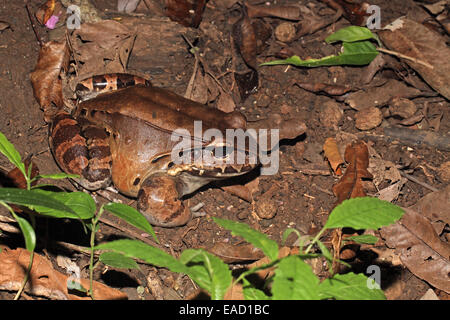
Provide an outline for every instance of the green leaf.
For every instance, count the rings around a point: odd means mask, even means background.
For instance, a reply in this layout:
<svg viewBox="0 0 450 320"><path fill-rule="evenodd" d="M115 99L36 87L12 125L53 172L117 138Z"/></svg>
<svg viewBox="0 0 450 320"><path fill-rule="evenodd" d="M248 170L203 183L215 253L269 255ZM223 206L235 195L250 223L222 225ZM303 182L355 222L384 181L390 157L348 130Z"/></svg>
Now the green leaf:
<svg viewBox="0 0 450 320"><path fill-rule="evenodd" d="M364 244L373 244L377 243L378 239L376 236L370 235L366 234L368 235L363 235L353 236L343 239L343 241L353 241L357 243Z"/></svg>
<svg viewBox="0 0 450 320"><path fill-rule="evenodd" d="M322 299L326 299L333 298L339 300L386 300L385 295L381 289L370 289L368 285L368 281L372 280L361 274L348 273L346 274L337 274L332 278L324 280L319 286L319 293Z"/></svg>
<svg viewBox="0 0 450 320"><path fill-rule="evenodd" d="M26 249L30 252L34 252L36 245L36 235L34 230L30 223L25 219L15 214L14 211L10 211L18 223L24 237L25 241L25 245Z"/></svg>
<svg viewBox="0 0 450 320"><path fill-rule="evenodd" d="M275 275L273 279L272 290L274 300L319 300L319 280L313 272L311 267L307 264L298 256L289 256L282 259L278 265L278 267L275 271Z"/></svg>
<svg viewBox="0 0 450 320"><path fill-rule="evenodd" d="M62 173L50 174L42 174L35 177L34 180L36 180L40 178L47 179L59 180L62 179L69 178L73 179L80 178L80 176L76 174L69 174L61 172Z"/></svg>
<svg viewBox="0 0 450 320"><path fill-rule="evenodd" d="M95 214L96 210L96 206L95 202L92 197L88 194L83 192L55 192L47 191L39 189L34 189L31 191L37 193L41 196L45 196L53 199L53 201L57 201L64 204L67 207L72 211L60 210L55 208L51 208L38 206L34 206L33 209L37 211L41 214L49 217L60 218L83 219L81 220L91 219Z"/></svg>
<svg viewBox="0 0 450 320"><path fill-rule="evenodd" d="M245 300L270 300L270 297L266 295L263 291L255 288L251 286L244 286L243 289L243 293Z"/></svg>
<svg viewBox="0 0 450 320"><path fill-rule="evenodd" d="M389 202L375 198L367 197L362 197L360 198L355 198L344 201L340 204L331 212L327 221L324 227L325 229L335 228L350 227L354 229L376 229L393 223L401 218L404 212L401 208Z"/></svg>
<svg viewBox="0 0 450 320"><path fill-rule="evenodd" d="M7 157L9 161L17 167L22 172L25 177L26 175L25 166L21 159L20 153L17 151L13 144L11 144L4 134L0 131L0 152Z"/></svg>
<svg viewBox="0 0 450 320"><path fill-rule="evenodd" d="M265 255L272 261L278 259L278 244L272 240L266 235L249 227L247 224L213 217L213 220L219 225L226 229L231 230L233 235L240 236L247 241L251 243L256 247L262 250Z"/></svg>
<svg viewBox="0 0 450 320"><path fill-rule="evenodd" d="M118 203L109 203L104 206L104 210L107 210L128 223L152 235L156 242L160 243L159 242L154 231L152 227L146 218L138 211L130 206Z"/></svg>
<svg viewBox="0 0 450 320"><path fill-rule="evenodd" d="M120 253L111 251L109 251L101 254L99 258L100 261L109 266L117 268L132 269L137 269L139 268L137 263L131 258L127 257Z"/></svg>
<svg viewBox="0 0 450 320"><path fill-rule="evenodd" d="M313 67L345 65L365 65L370 63L378 54L375 46L369 41L363 41L359 42L355 42L351 43L343 42L343 52L337 56L333 55L317 59L301 60L297 55L283 60L276 60L260 64L264 66L268 65L291 64L296 66Z"/></svg>
<svg viewBox="0 0 450 320"><path fill-rule="evenodd" d="M169 269L174 272L181 273L187 273L187 269L184 264L183 264L166 252L158 248L150 246L138 240L122 239L98 245L93 249L98 250L109 250L121 253L127 257L136 258L159 267L164 267Z"/></svg>
<svg viewBox="0 0 450 320"><path fill-rule="evenodd" d="M35 207L45 211L57 210L63 212L74 215L77 215L72 209L60 201L46 194L44 194L37 190L26 190L14 188L0 188L0 201L5 201L3 202L19 205L23 205L31 208Z"/></svg>
<svg viewBox="0 0 450 320"><path fill-rule="evenodd" d="M226 292L232 281L232 275L227 264L217 257L202 249L186 249L181 255L179 260L188 267L187 273L191 279L197 283L201 287L209 292L212 300L222 300Z"/></svg>
<svg viewBox="0 0 450 320"><path fill-rule="evenodd" d="M340 41L345 42L353 42L372 39L376 39L375 35L371 31L371 30L365 27L353 26L342 28L337 31L326 38L325 41L328 43L332 43Z"/></svg>

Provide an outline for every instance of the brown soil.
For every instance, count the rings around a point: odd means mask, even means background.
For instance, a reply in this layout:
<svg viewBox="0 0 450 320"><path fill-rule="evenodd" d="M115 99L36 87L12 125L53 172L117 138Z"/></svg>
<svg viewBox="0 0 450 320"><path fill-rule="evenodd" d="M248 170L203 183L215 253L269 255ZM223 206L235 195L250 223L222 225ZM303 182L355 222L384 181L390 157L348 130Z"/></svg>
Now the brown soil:
<svg viewBox="0 0 450 320"><path fill-rule="evenodd" d="M295 228L303 234L314 234L324 223L336 200L330 188L339 180L335 175L315 175L301 173L302 168L311 163L324 163L322 146L327 137L334 137L338 130L353 133L361 132L355 128L354 111L343 103L339 104L344 113L337 128L324 126L320 118L323 105L333 99L325 95L319 95L288 84L293 80L315 83L319 82L332 83L335 78L339 84L357 85L364 68L338 67L309 69L281 66L259 68L260 85L258 91L236 106L250 119L258 119L270 113L281 113L285 119L294 118L305 122L308 128L306 134L281 146L280 169L276 175L259 177L259 190L253 194L253 205L213 186L200 190L189 198L190 206L202 203L206 217L196 218L183 227L169 229L154 227L161 243L171 254L178 255L186 248L211 247L214 243L223 242L240 243L241 239L218 227L210 217L214 216L244 222L281 243L282 234L288 227ZM35 65L39 48L29 22L23 1L0 0L0 21L8 21L13 28L0 32L0 129L16 147L24 158L31 154L41 173L60 172L49 149L47 128L41 111L33 95L29 76ZM411 147L399 143L393 144L368 134L364 139L385 159L397 164L409 164L409 173L440 190L446 184L437 177L437 168L448 159L449 154L427 146ZM192 283L187 277L180 277L165 270L142 264L139 269L131 271L100 267L95 270L95 279L128 292L130 299L140 299L135 287L146 286L148 273L155 274L161 279L165 290L182 299L195 292ZM145 58L131 58L130 66L150 75L154 84L164 86L183 95L194 67L194 58L185 46L185 54L169 58L171 64L153 74L154 67L145 63ZM63 251L56 241L62 241L87 246L89 241L79 224L66 221L40 221L38 252L44 252L53 259ZM197 45L204 53L206 62L213 64L229 44L229 33L238 16L237 11L220 9L208 4L201 23L209 26L212 21L222 32L223 42L205 42L200 27ZM337 23L293 43L292 47L300 51L302 57L318 57L330 54L322 41L332 31L349 24L345 19L340 19ZM383 25L403 15L416 16L421 8L412 0L378 0L372 2L382 7ZM407 286L396 299L419 299L430 286L404 269L391 271L396 281L403 281ZM448 103L444 99L429 98L416 98L415 102L419 109L425 105L436 114L443 113L438 133L447 133L450 127ZM431 190L408 180L395 203L405 207L410 206ZM256 219L252 213L261 196L273 186L275 190L270 200L275 205L276 215L271 219ZM97 241L119 238L130 235L102 223ZM71 256L83 270L82 276L87 276L88 256L78 252L70 252ZM12 247L23 246L22 238L2 235L0 241ZM109 1L98 0L93 2L101 10L114 17ZM9 171L12 167L4 157L0 157L0 168ZM109 197L122 199L126 203L135 204L134 200L106 192ZM386 71L378 77L387 78L396 77L394 72ZM142 295L145 300L155 298L146 288ZM11 299L12 295L0 291L0 299ZM74 190L74 185L61 181L59 185ZM266 18L271 25L275 26L282 20ZM272 59L263 53L258 58L258 62ZM271 50L281 47L271 39ZM38 27L38 32L46 38L44 27ZM41 1L31 1L32 8L37 8ZM293 245L294 236L289 236L287 245ZM379 135L381 129L377 128L368 132ZM225 71L212 68L217 76ZM106 201L99 195L95 196L100 201Z"/></svg>

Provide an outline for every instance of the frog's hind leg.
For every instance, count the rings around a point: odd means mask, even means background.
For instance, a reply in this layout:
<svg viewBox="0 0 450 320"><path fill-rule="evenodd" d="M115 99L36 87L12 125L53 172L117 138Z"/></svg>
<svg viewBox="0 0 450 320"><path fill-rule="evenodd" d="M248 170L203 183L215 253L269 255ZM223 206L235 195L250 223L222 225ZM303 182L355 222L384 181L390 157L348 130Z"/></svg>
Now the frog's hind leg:
<svg viewBox="0 0 450 320"><path fill-rule="evenodd" d="M108 142L109 138L105 130L97 127L91 123L84 120L79 122L66 112L59 112L54 118L50 125L50 147L58 164L65 173L76 174L81 175L81 179L73 179L83 187L89 190L96 190L110 185L111 181L111 166L112 160Z"/></svg>

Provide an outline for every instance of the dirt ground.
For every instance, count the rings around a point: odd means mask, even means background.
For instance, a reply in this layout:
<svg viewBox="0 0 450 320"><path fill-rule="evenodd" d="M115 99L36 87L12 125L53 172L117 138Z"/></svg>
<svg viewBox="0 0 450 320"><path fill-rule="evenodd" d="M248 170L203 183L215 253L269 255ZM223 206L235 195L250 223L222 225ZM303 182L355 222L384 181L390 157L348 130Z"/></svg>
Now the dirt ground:
<svg viewBox="0 0 450 320"><path fill-rule="evenodd" d="M340 178L333 174L323 156L322 147L326 139L342 132L357 134L383 158L403 167L409 175L437 189L443 189L449 182L439 175L439 167L449 159L449 153L433 147L408 145L383 138L383 127L398 121L393 117L385 117L381 126L365 131L355 128L355 110L342 102L337 102L329 96L308 91L292 85L292 81L315 83L336 83L357 87L367 67L344 67L302 68L282 66L259 67L259 89L243 101L236 101L236 108L245 114L247 118L254 121L273 113L281 114L284 119L296 119L307 124L307 132L293 141L285 141L281 147L279 171L274 175L257 177L259 182L253 194L253 203L247 202L215 186L208 186L191 195L188 200L191 207L201 203L205 217L195 218L183 227L173 228L154 227L163 248L175 255L188 248L209 248L220 242L239 244L243 241L217 226L210 217L214 216L244 222L281 243L282 235L287 227L296 228L302 234L314 235L325 222L336 201L331 188ZM48 129L32 91L30 75L36 64L39 48L22 1L0 0L0 21L7 21L12 27L0 32L0 129L16 147L24 158L31 154L41 173L52 173L60 171L49 149L48 140ZM156 299L147 287L141 293L137 288L147 286L147 276L152 275L162 283L165 299L184 299L197 292L188 277L180 277L165 270L140 263L140 270L126 270L98 267L93 275L96 280L126 292L130 299ZM206 7L200 27L196 30L197 38L195 44L204 54L205 60L217 76L225 72L230 63L221 54L230 52L230 32L239 15L238 7L223 8L210 1ZM169 88L183 96L194 69L195 59L186 43L180 39L181 53L167 57L165 65L155 66L153 58L133 52L128 66L150 75L154 85ZM88 247L88 239L77 222L42 220L38 232L38 252L49 256L57 269L56 256L61 254L63 250L58 241ZM315 58L337 53L324 44L324 38L335 30L350 24L342 17L336 22L312 34L304 36L290 44L291 49L303 56ZM402 290L389 297L395 299L419 299L431 287L428 283L418 278L402 265L385 269L390 286L400 281ZM379 0L370 2L381 7L383 26L399 17L406 16L419 19L426 14L420 3L410 0ZM428 108L427 115L440 116L439 126L433 130L439 134L446 134L450 131L449 104L445 98L436 94L432 96L420 96L413 99L419 111ZM393 203L406 208L431 191L422 185L408 179ZM323 118L326 103L337 103L343 115L335 125L328 125ZM116 239L129 235L107 224L101 224L97 241ZM261 198L270 200L275 216L270 219L255 219L255 211ZM285 46L272 37L264 50L258 57L258 63L274 59L273 53ZM82 268L82 276L87 277L89 256L75 250L66 249L67 254ZM118 16L111 1L92 1L108 18ZM0 241L12 248L24 246L21 236L3 233ZM106 201L104 197L119 198L125 203L135 205L135 200L107 191L95 194L97 201ZM391 79L402 80L392 69L385 69L377 74L373 82ZM309 1L331 15L334 11L319 1ZM0 157L0 168L7 171L13 168L4 157ZM274 28L283 20L275 18L263 18ZM38 25L37 30L45 41L48 30ZM71 190L76 188L66 180L57 183ZM211 41L211 27L220 37L220 41ZM0 299L11 299L14 294L2 291ZM376 256L354 258L363 264ZM33 11L44 1L30 1ZM373 187L366 192L374 196L378 190ZM290 236L286 245L293 245L295 236ZM121 223L111 216L106 215L112 222ZM385 181L379 188L387 187L390 181ZM308 171L313 166L323 170ZM299 2L285 0L280 3ZM166 57L163 50L159 57ZM415 77L425 86L421 78Z"/></svg>

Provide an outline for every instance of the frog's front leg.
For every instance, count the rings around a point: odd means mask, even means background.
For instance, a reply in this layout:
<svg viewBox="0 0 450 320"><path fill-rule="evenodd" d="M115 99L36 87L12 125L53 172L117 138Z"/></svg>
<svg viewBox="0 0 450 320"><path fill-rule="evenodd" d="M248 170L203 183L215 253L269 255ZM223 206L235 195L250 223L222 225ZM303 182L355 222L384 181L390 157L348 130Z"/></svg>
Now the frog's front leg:
<svg viewBox="0 0 450 320"><path fill-rule="evenodd" d="M180 199L183 195L179 185L179 180L175 177L162 175L152 176L146 179L141 186L138 196L138 209L147 219L152 225L167 227L174 227L183 225L190 221L192 216L190 210L184 205L182 200Z"/></svg>
<svg viewBox="0 0 450 320"><path fill-rule="evenodd" d="M58 112L50 124L50 147L58 164L64 172L71 174L77 174L82 177L79 179L75 179L81 186L89 190L95 190L106 187L111 183L111 165L112 163L109 145L109 138L105 130L97 127L85 120L76 121L69 113L63 112Z"/></svg>

